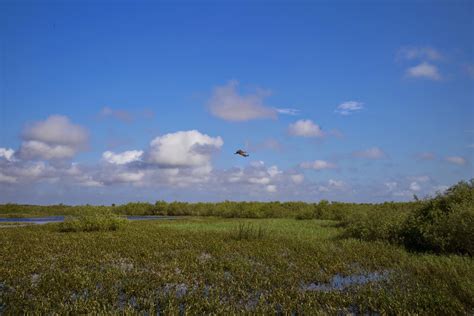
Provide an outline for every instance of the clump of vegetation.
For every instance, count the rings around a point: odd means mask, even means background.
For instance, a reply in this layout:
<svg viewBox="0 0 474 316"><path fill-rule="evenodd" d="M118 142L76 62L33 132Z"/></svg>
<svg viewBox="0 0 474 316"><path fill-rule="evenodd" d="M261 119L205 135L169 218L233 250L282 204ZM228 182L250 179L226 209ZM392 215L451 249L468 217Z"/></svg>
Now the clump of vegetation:
<svg viewBox="0 0 474 316"><path fill-rule="evenodd" d="M404 223L401 232L401 237L405 246L410 249L426 251L432 251L440 253L462 253L474 255L474 178L468 182L463 181L450 188L443 194L438 194L435 198L425 201L422 206L411 214Z"/></svg>
<svg viewBox="0 0 474 316"><path fill-rule="evenodd" d="M82 214L78 216L65 218L65 222L59 223L59 230L62 232L80 232L103 231L114 231L119 229L125 226L128 222L128 220L117 215L109 211L95 212L87 211Z"/></svg>
<svg viewBox="0 0 474 316"><path fill-rule="evenodd" d="M256 227L249 223L239 223L238 227L232 232L232 238L238 240L255 240L262 239L266 236L267 232L265 229L260 226Z"/></svg>
<svg viewBox="0 0 474 316"><path fill-rule="evenodd" d="M437 253L457 253L474 255L474 179L468 182L462 181L450 188L444 193L432 198L421 201L413 202L412 207L405 211L394 211L372 210L359 214L353 213L348 215L347 219L342 222L342 226L346 227L345 236L353 237L369 241L381 240L399 244L411 250L420 251L429 251Z"/></svg>

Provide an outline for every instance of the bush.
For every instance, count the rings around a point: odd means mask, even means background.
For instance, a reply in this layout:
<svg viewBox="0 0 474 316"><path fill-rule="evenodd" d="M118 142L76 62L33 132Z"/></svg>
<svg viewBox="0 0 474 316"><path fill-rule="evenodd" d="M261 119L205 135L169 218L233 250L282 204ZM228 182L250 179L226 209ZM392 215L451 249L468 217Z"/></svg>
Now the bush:
<svg viewBox="0 0 474 316"><path fill-rule="evenodd" d="M450 188L443 194L439 194L434 198L423 203L423 206L414 212L408 217L403 226L401 235L404 244L407 248L415 250L440 252L441 253L460 253L474 255L474 179L469 182L460 182L456 185Z"/></svg>
<svg viewBox="0 0 474 316"><path fill-rule="evenodd" d="M408 214L405 212L396 212L394 211L390 212L378 209L380 210L375 210L365 213L355 214L351 216L341 224L346 227L345 236L357 238L370 241L380 240L384 240L392 242L399 242L402 226Z"/></svg>
<svg viewBox="0 0 474 316"><path fill-rule="evenodd" d="M71 217L67 218L64 222L59 224L59 230L62 232L80 232L103 231L114 231L119 229L125 226L128 222L128 220L112 213L110 211L94 212L89 211L76 217Z"/></svg>
<svg viewBox="0 0 474 316"><path fill-rule="evenodd" d="M341 226L346 228L344 236L357 238L370 241L381 240L399 244L404 246L408 249L418 251L431 251L437 253L445 253L474 254L474 180L467 182L462 181L450 188L443 194L438 194L435 198L410 203L383 203L374 208L359 208L345 213L345 218L341 222Z"/></svg>

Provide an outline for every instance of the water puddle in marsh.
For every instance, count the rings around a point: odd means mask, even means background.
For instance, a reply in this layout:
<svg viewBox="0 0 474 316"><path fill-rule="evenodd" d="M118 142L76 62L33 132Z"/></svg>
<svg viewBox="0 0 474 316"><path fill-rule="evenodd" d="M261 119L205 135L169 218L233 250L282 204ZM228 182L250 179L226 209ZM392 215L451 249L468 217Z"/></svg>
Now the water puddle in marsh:
<svg viewBox="0 0 474 316"><path fill-rule="evenodd" d="M340 291L344 290L351 286L359 285L363 285L367 284L371 282L377 282L387 280L389 276L389 271L384 271L380 272L373 272L362 274L354 274L345 276L338 274L332 277L328 283L310 283L301 285L301 291L321 291L323 292Z"/></svg>
<svg viewBox="0 0 474 316"><path fill-rule="evenodd" d="M52 223L64 222L66 216L50 216L46 217L41 217L19 218L0 218L0 227L14 227L25 226L28 224L35 224L39 225L43 224ZM173 220L179 218L172 216L124 216L129 220L135 221L136 220ZM19 225L2 225L2 223L11 224L15 223Z"/></svg>

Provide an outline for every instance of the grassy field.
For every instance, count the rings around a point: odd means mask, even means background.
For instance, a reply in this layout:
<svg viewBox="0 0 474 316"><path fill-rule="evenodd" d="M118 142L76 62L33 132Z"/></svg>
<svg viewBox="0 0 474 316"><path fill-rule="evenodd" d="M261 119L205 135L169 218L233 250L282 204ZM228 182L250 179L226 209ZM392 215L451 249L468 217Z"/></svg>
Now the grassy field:
<svg viewBox="0 0 474 316"><path fill-rule="evenodd" d="M202 217L167 221L142 221L130 222L119 230L84 232L79 231L63 232L57 223L38 226L0 228L0 314L16 314L26 312L84 313L95 312L117 313L160 312L175 314L184 313L196 314L209 313L245 312L325 314L378 312L384 314L472 314L474 310L474 264L471 256L433 254L409 252L402 247L383 241L368 241L344 237L345 228L340 227L339 222L326 220L266 219L230 219Z"/></svg>

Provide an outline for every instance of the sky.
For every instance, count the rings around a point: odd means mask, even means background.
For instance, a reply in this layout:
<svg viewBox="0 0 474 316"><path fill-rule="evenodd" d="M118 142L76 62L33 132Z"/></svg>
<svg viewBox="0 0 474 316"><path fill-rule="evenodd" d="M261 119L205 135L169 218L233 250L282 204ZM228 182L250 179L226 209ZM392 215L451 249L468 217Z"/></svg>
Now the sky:
<svg viewBox="0 0 474 316"><path fill-rule="evenodd" d="M104 204L164 200L168 201L277 200L368 202L407 201L441 192L459 181L474 178L474 2L470 1L271 1L179 1L175 2L119 1L3 1L0 6L0 203L71 204ZM250 153L246 158L233 154L239 148Z"/></svg>

